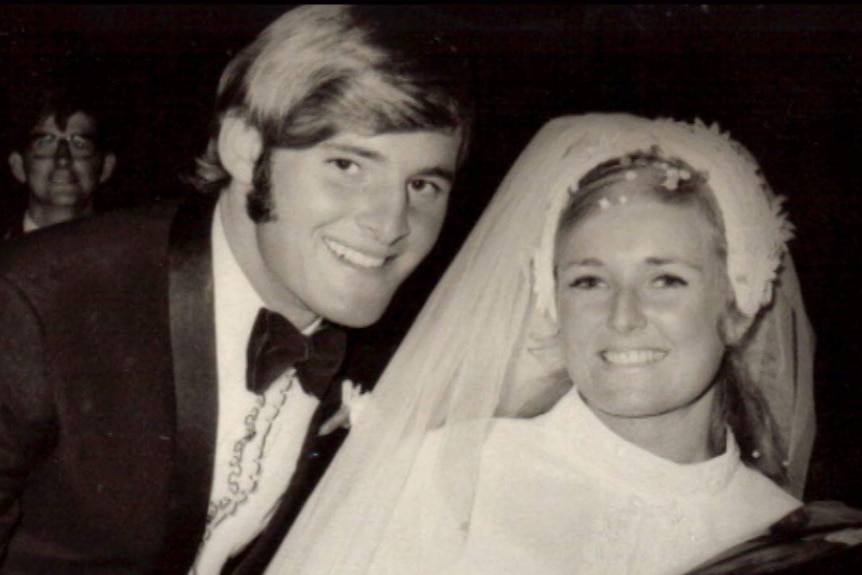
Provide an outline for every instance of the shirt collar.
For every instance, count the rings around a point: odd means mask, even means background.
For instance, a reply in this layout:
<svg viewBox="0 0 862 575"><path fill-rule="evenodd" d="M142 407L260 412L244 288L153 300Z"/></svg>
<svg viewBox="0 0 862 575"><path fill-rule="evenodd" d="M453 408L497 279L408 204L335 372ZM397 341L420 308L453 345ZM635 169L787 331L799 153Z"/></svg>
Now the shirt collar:
<svg viewBox="0 0 862 575"><path fill-rule="evenodd" d="M36 230L40 228L40 227L35 221L30 214L29 211L25 211L23 219L22 228L24 233L28 233Z"/></svg>

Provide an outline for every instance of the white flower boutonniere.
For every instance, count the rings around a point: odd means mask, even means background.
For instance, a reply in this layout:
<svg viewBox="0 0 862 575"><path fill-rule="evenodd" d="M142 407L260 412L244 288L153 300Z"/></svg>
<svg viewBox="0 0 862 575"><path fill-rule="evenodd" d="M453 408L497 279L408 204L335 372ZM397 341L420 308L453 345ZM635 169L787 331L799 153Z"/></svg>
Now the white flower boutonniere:
<svg viewBox="0 0 862 575"><path fill-rule="evenodd" d="M341 393L341 405L336 413L323 423L319 431L319 436L324 436L329 434L342 427L348 429L361 419L361 414L365 409L371 397L370 392L363 390L361 385L354 383L351 379L347 379L342 382Z"/></svg>

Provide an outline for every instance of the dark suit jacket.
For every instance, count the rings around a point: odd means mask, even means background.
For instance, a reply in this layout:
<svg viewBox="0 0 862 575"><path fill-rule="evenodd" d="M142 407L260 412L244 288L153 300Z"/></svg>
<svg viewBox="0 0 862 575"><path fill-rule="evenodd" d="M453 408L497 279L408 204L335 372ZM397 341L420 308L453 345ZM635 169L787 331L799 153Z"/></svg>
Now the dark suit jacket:
<svg viewBox="0 0 862 575"><path fill-rule="evenodd" d="M23 224L23 219L26 208L25 205L23 209L17 206L2 206L3 213L0 216L0 240L5 240L15 238L24 235Z"/></svg>
<svg viewBox="0 0 862 575"><path fill-rule="evenodd" d="M210 236L213 200L183 205L168 203L132 212L117 212L60 225L4 245L0 254L0 544L3 548L0 573L98 574L103 573L188 573L203 532L212 474L217 407ZM315 415L293 480L270 527L224 571L239 574L258 573L264 567L344 436L341 432L319 439L315 429L337 406L337 397L328 397Z"/></svg>

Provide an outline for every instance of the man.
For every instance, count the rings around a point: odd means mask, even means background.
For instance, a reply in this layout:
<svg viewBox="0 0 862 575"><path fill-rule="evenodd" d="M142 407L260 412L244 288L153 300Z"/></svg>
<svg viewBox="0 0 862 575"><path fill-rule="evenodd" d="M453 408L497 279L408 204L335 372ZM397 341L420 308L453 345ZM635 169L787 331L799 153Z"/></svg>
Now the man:
<svg viewBox="0 0 862 575"><path fill-rule="evenodd" d="M178 208L172 204L96 217L58 228L11 246L0 258L0 538L7 552L0 573L258 573L265 567L345 433L319 434L319 429L339 408L340 383L327 387L338 364L341 333L332 324L363 328L379 319L396 288L430 250L440 230L456 168L464 157L470 120L459 81L467 80L451 50L432 37L425 43L420 27L403 30L378 9L324 5L297 8L277 20L227 66L219 86L216 132L198 166L198 184L221 192ZM61 249L75 258L56 258Z"/></svg>
<svg viewBox="0 0 862 575"><path fill-rule="evenodd" d="M4 218L0 235L5 240L41 228L80 217L91 215L94 211L95 194L100 186L106 183L114 172L116 156L107 146L97 104L83 92L69 88L46 91L40 105L35 106L35 114L27 115L18 122L22 127L16 137L16 147L10 154L8 159L13 178L26 189L26 199L20 210L14 210Z"/></svg>

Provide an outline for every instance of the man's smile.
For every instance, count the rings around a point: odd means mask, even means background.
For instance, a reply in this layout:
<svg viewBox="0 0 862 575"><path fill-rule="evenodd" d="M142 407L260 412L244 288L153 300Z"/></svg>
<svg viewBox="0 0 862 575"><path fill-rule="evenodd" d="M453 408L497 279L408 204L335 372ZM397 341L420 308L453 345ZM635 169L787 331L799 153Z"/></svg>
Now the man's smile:
<svg viewBox="0 0 862 575"><path fill-rule="evenodd" d="M352 248L329 237L324 237L324 243L335 256L344 261L355 266L366 269L376 269L382 267L386 261L387 257L368 254Z"/></svg>

